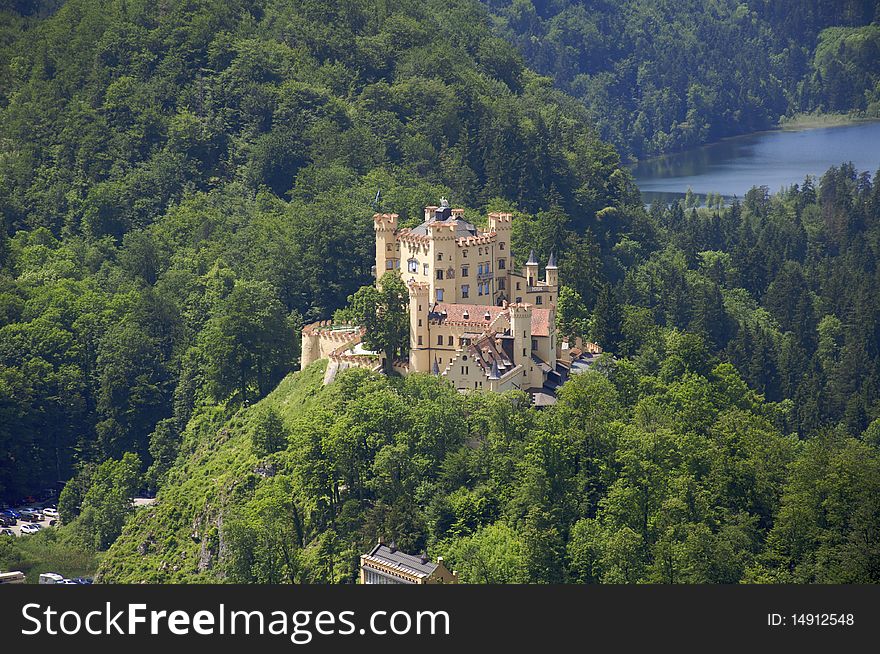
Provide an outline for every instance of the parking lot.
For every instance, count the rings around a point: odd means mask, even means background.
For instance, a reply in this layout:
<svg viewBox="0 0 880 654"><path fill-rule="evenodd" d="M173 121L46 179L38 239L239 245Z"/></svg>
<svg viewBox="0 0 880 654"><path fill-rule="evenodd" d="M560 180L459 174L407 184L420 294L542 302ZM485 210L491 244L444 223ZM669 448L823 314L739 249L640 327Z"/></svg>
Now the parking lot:
<svg viewBox="0 0 880 654"><path fill-rule="evenodd" d="M35 509L41 513L42 519L38 522L32 522L21 517L17 518L16 524L4 527L0 526L0 530L7 529L11 530L16 537L22 536L22 527L29 524L39 525L42 529L53 528L50 524L58 519L57 514L53 515L47 515L42 513L43 509L50 507L55 508L55 504L50 503L37 503L8 507L19 513L26 509ZM0 509L1 512L6 509Z"/></svg>

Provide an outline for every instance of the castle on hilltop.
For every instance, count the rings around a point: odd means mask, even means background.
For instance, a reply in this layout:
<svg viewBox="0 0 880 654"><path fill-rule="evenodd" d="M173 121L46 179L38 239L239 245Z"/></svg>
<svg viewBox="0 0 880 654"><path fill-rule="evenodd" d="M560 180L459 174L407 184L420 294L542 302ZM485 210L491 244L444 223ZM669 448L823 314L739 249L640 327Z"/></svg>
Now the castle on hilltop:
<svg viewBox="0 0 880 654"><path fill-rule="evenodd" d="M562 342L555 327L559 285L557 264L552 253L544 268L544 279L539 278L539 265L533 253L520 271L516 269L510 249L511 235L511 214L494 212L488 215L488 230L482 231L465 219L463 209L451 209L444 198L438 206L426 206L423 223L412 229L398 227L398 214L378 213L374 215L376 253L375 272L377 282L386 271L399 270L409 290L410 347L408 359L393 362L394 369L401 374L426 373L442 376L460 390L499 390L520 389L529 392L537 405L553 403L556 389L573 369L585 366L585 361L601 351L589 343L585 351ZM329 358L326 382L340 369L352 366L381 368L380 354L364 350L360 342L363 332L359 326L339 325L326 321L305 326L302 336L302 368L321 358Z"/></svg>

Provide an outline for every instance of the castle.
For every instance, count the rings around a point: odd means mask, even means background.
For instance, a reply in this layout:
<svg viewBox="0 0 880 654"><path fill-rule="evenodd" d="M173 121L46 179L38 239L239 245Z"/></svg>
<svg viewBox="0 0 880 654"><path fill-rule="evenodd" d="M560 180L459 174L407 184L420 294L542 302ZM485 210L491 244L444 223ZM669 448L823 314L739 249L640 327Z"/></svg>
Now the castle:
<svg viewBox="0 0 880 654"><path fill-rule="evenodd" d="M442 376L460 390L479 389L497 391L520 389L529 392L537 405L553 403L556 389L566 378L582 352L561 342L554 323L559 286L555 257L551 254L544 269L544 279L539 279L539 266L533 252L523 268L517 271L510 251L511 214L490 212L486 232L465 220L463 209L452 209L444 198L439 205L425 207L424 222L412 229L398 227L398 214L378 213L373 216L376 248L375 274L377 282L386 271L399 270L409 290L410 343L408 360L393 361L393 369L403 375L420 372ZM361 347L362 328L335 324L326 321L305 326L302 336L302 368L321 358L329 358L326 381L330 381L339 369L352 366L381 368L380 355ZM600 351L593 345L592 355Z"/></svg>

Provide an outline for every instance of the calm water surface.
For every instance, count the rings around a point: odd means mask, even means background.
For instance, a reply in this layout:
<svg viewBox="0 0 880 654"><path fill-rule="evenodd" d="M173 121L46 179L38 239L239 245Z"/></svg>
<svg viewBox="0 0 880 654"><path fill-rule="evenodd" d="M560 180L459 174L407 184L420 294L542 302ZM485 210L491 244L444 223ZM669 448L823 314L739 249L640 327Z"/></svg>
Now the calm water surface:
<svg viewBox="0 0 880 654"><path fill-rule="evenodd" d="M689 186L695 194L720 193L727 198L742 197L753 186L767 185L772 193L795 183L801 184L806 174L820 176L831 166L851 161L858 170L868 170L874 173L880 166L880 120L832 127L762 132L728 139L721 142L668 156L641 161L632 168L644 202L662 201L667 202L683 197Z"/></svg>

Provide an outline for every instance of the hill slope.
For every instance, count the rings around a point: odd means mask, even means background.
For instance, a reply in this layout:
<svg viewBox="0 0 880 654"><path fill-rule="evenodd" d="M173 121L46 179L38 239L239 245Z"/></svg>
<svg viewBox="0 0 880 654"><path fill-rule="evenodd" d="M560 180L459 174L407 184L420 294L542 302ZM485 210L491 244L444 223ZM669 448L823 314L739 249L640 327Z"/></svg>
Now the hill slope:
<svg viewBox="0 0 880 654"><path fill-rule="evenodd" d="M601 258L641 213L638 196L611 147L597 139L582 106L527 69L511 46L491 34L487 13L473 0L388 3L378 0L337 3L272 0L198 0L182 3L69 0L53 13L25 18L5 8L0 47L5 48L0 130L0 497L13 500L70 477L75 466L135 452L147 465L173 446L196 406L235 397L238 402L264 395L296 364L299 323L331 316L360 285L369 281L373 255L371 215L376 208L395 211L410 223L442 195L473 209L512 207L553 220L552 230L534 227L532 233L552 232L556 243L576 249L585 231L595 282L614 257ZM597 220L597 213L611 207L614 220Z"/></svg>
<svg viewBox="0 0 880 654"><path fill-rule="evenodd" d="M771 128L781 116L814 111L880 114L880 70L878 62L880 6L875 0L846 0L842 2L820 2L748 0L689 1L645 0L604 1L584 0L484 0L493 13L498 34L518 46L530 68L553 77L558 86L584 102L603 137L613 142L623 155L641 157L688 148L731 135Z"/></svg>

